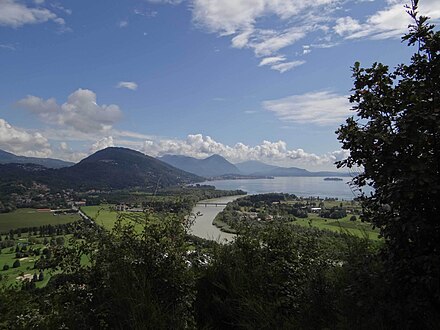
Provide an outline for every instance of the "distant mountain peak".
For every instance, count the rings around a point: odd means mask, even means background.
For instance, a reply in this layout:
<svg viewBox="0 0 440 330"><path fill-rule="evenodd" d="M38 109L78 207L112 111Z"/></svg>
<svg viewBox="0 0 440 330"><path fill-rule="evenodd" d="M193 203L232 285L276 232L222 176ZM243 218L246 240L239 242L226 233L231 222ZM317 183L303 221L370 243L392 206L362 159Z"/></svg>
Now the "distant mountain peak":
<svg viewBox="0 0 440 330"><path fill-rule="evenodd" d="M173 166L181 169L191 173L206 177L214 177L223 175L228 174L239 174L240 172L238 168L233 164L228 161L223 157L217 154L214 154L204 159L198 159L193 157L177 155L165 155L159 158L161 160Z"/></svg>

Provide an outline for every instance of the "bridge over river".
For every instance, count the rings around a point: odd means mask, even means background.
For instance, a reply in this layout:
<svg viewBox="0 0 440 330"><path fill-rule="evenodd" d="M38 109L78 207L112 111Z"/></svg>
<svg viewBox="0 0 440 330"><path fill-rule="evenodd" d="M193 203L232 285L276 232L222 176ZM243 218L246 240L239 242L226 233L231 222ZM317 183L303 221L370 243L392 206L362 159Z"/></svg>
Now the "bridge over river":
<svg viewBox="0 0 440 330"><path fill-rule="evenodd" d="M216 206L214 207L222 206L226 206L227 204L227 202L205 202L201 201L203 202L199 202L195 205L200 206L206 206L204 207L211 206Z"/></svg>

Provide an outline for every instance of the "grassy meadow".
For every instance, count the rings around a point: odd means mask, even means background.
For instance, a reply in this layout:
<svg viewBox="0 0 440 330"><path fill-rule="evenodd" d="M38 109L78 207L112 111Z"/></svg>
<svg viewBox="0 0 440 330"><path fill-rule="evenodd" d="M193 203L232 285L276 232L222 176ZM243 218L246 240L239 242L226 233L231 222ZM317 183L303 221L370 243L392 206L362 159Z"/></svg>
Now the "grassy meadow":
<svg viewBox="0 0 440 330"><path fill-rule="evenodd" d="M142 230L142 223L146 222L146 214L142 212L126 212L116 211L112 209L114 205L108 204L104 204L96 206L89 206L81 207L81 210L97 224L109 230L113 229L115 224L117 220L121 217L125 220L132 220L139 223L140 224L135 226ZM154 216L150 214L148 218L150 222Z"/></svg>
<svg viewBox="0 0 440 330"><path fill-rule="evenodd" d="M336 232L349 233L356 236L361 237L365 237L365 235L372 240L380 240L379 235L379 229L373 229L371 224L362 222L358 219L355 221L350 221L351 214L345 217L340 219L328 219L319 217L317 214L309 213L307 218L299 218L291 223L294 224L306 227L315 227L319 229L335 231Z"/></svg>
<svg viewBox="0 0 440 330"><path fill-rule="evenodd" d="M24 208L18 209L12 212L0 214L0 233L4 233L9 231L11 229L23 228L28 227L38 227L44 225L52 225L63 224L73 222L81 219L78 214L68 214L54 215L50 212L40 212L35 209Z"/></svg>

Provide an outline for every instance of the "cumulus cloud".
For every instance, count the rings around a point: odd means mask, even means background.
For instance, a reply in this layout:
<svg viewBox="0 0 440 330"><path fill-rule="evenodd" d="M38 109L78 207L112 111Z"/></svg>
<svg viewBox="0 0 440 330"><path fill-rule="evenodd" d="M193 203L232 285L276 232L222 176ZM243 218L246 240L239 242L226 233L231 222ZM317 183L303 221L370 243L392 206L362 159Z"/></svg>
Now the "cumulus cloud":
<svg viewBox="0 0 440 330"><path fill-rule="evenodd" d="M39 7L30 7L25 4L19 2L15 0L0 0L0 26L6 26L16 28L20 27L26 24L34 24L43 23L48 21L52 21L60 25L64 25L65 23L63 19L59 17L53 12L45 8ZM42 2L38 2L35 4L42 4Z"/></svg>
<svg viewBox="0 0 440 330"><path fill-rule="evenodd" d="M137 90L138 86L137 83L133 82L126 81L122 81L118 83L116 87L119 88L124 88L132 90Z"/></svg>
<svg viewBox="0 0 440 330"><path fill-rule="evenodd" d="M109 130L122 116L122 112L118 106L113 104L109 105L98 105L96 95L93 91L85 89L79 89L68 96L68 100L60 106L56 103L55 99L51 98L47 100L34 96L30 95L23 99L17 102L18 106L38 115L44 122L56 124L77 130L84 133L99 132L104 132Z"/></svg>
<svg viewBox="0 0 440 330"><path fill-rule="evenodd" d="M5 120L0 118L0 148L19 155L39 157L49 157L52 153L48 140L39 132L31 132L24 129L12 126Z"/></svg>
<svg viewBox="0 0 440 330"><path fill-rule="evenodd" d="M93 153L100 150L110 147L114 147L114 143L112 135L107 137L105 137L97 141L91 146L90 151Z"/></svg>
<svg viewBox="0 0 440 330"><path fill-rule="evenodd" d="M53 150L54 154L56 158L66 160L66 161L77 162L88 156L88 154L84 152L78 151L72 149L67 142L60 142L58 147L54 147Z"/></svg>
<svg viewBox="0 0 440 330"><path fill-rule="evenodd" d="M249 160L257 160L272 163L280 163L291 166L298 165L303 165L309 167L320 166L331 167L335 160L342 156L342 151L337 151L320 155L306 152L302 149L289 149L286 141L264 141L260 144L255 146L251 146L241 143L229 146L217 141L210 137L199 134L190 134L185 140L171 139L146 140L143 144L142 151L153 156L160 156L166 154L176 154L190 156L198 158L204 158L214 154L218 154L233 162L239 162Z"/></svg>
<svg viewBox="0 0 440 330"><path fill-rule="evenodd" d="M324 126L338 124L342 123L350 114L350 104L348 100L348 96L339 95L328 91L320 91L318 92L312 92L300 95L294 95L280 99L267 101L263 102L263 107L267 110L273 112L279 119L283 121L304 124L312 124Z"/></svg>

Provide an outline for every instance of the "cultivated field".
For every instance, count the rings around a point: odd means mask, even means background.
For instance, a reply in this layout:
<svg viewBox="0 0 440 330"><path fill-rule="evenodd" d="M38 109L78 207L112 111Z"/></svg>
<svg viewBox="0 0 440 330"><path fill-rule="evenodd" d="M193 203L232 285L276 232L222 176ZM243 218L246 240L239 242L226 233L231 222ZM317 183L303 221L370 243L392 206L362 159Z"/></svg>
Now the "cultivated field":
<svg viewBox="0 0 440 330"><path fill-rule="evenodd" d="M0 233L4 233L9 231L10 229L14 229L28 227L38 227L44 225L52 225L63 224L73 222L81 219L78 214L54 215L50 212L39 212L35 209L29 209L26 208L22 209L18 209L12 212L0 214Z"/></svg>
<svg viewBox="0 0 440 330"><path fill-rule="evenodd" d="M329 230L339 232L347 232L356 236L360 237L364 237L365 235L370 239L375 240L379 240L379 232L377 229L373 229L371 224L362 222L359 219L355 221L350 221L351 214L341 219L328 219L319 217L317 214L309 213L307 218L303 219L299 218L291 223L307 227L311 226L316 228Z"/></svg>

